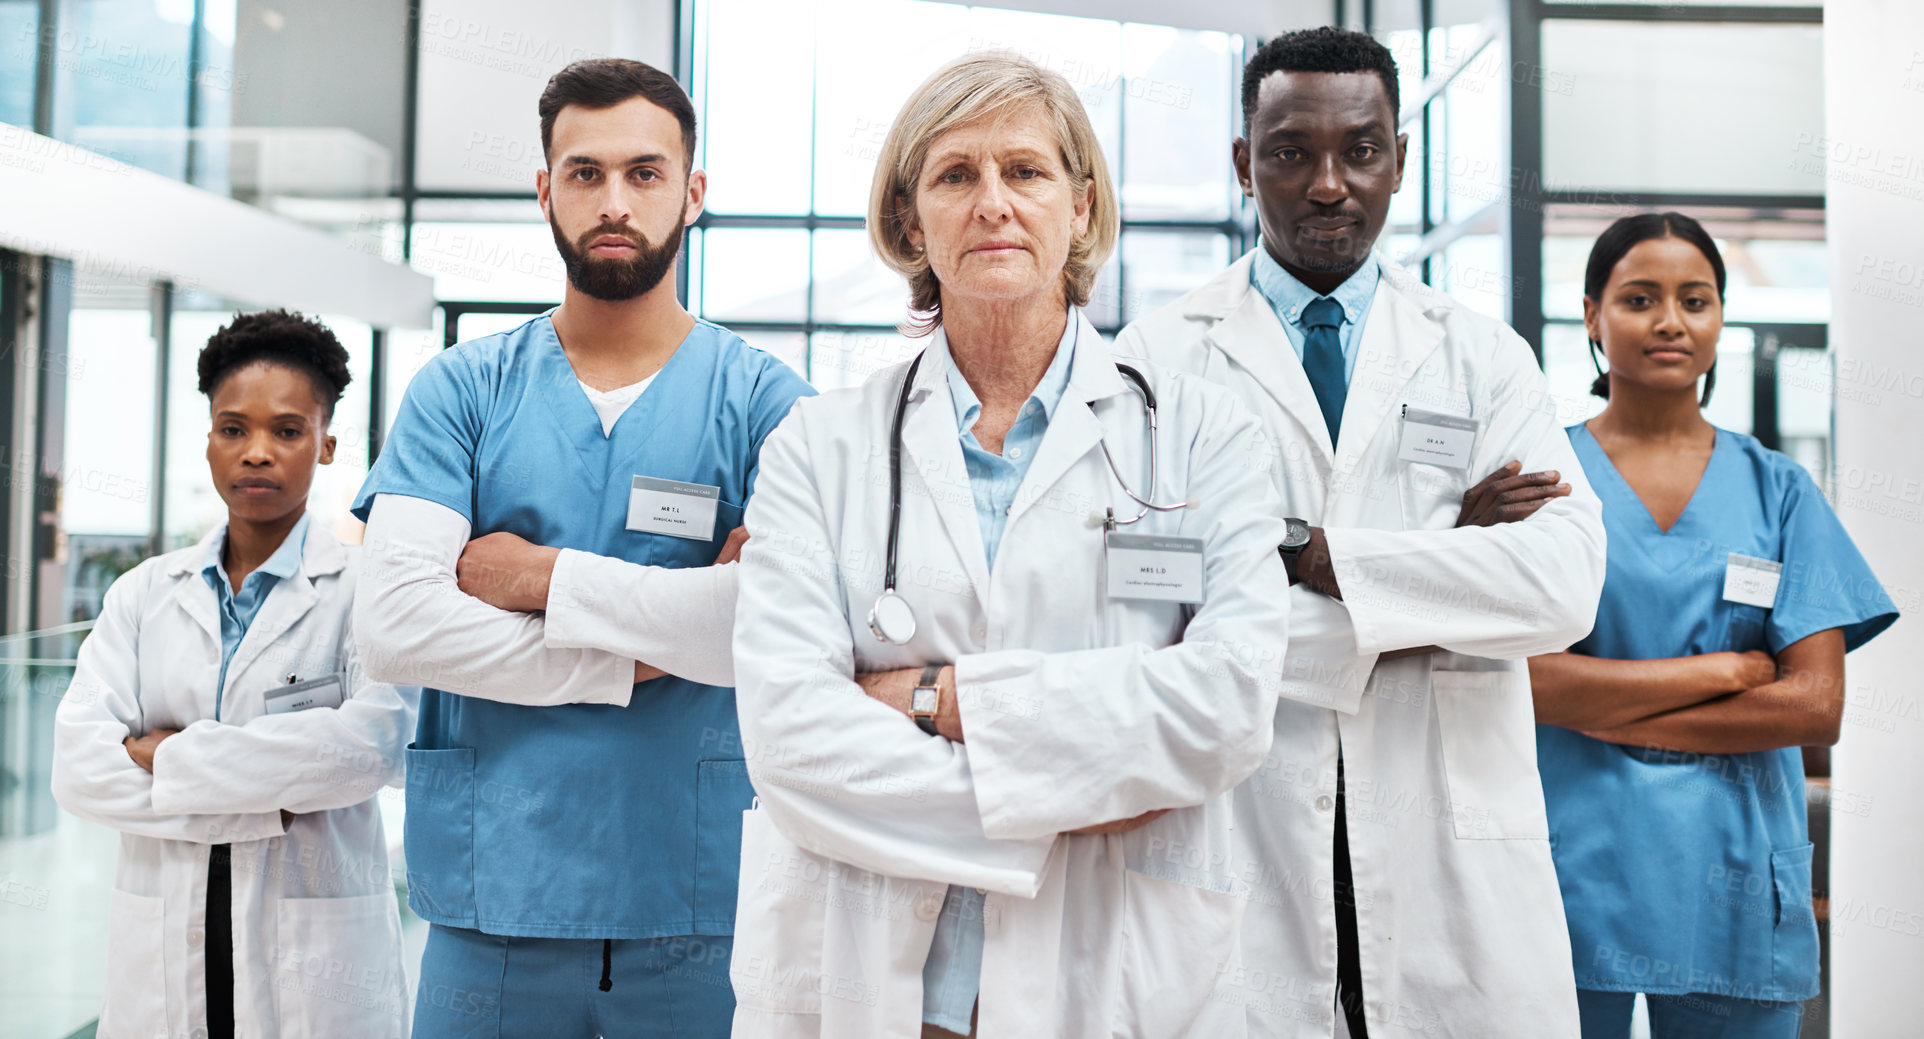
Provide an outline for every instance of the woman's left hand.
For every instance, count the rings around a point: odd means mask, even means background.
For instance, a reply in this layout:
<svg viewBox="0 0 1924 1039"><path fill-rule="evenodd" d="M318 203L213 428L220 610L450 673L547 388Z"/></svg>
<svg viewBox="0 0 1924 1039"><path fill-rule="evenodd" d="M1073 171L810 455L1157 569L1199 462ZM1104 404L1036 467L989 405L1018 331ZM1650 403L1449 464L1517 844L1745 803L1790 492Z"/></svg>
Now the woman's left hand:
<svg viewBox="0 0 1924 1039"><path fill-rule="evenodd" d="M129 736L123 740L123 744L133 762L143 769L151 773L153 769L153 758L159 744L168 737L176 734L176 730L166 729L157 729L139 737Z"/></svg>

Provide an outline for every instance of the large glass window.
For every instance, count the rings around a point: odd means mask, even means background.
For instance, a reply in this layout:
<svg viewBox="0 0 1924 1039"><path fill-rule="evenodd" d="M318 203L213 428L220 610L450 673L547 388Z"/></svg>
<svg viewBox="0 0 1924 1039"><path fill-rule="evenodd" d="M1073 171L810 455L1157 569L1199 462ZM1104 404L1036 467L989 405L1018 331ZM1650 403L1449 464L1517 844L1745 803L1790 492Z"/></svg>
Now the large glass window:
<svg viewBox="0 0 1924 1039"><path fill-rule="evenodd" d="M57 624L97 617L107 585L149 553L155 486L150 435L155 420L158 346L153 332L153 284L118 277L81 267L74 275L73 305L68 317L66 355L60 371L46 371L49 378L64 378L64 415L60 421L59 515L62 540L62 587L58 614L46 619Z"/></svg>
<svg viewBox="0 0 1924 1039"><path fill-rule="evenodd" d="M0 122L29 127L33 125L34 102L39 46L39 5L37 0L0 0Z"/></svg>
<svg viewBox="0 0 1924 1039"><path fill-rule="evenodd" d="M906 282L875 259L863 223L877 155L902 102L937 67L962 53L1003 49L1017 52L1068 78L1088 111L1118 189L1124 225L1117 255L1099 276L1088 310L1106 333L1187 291L1221 270L1246 244L1244 206L1230 164L1230 141L1240 132L1238 96L1244 41L1234 34L907 0L860 0L854 3L783 0L699 0L691 8L691 86L703 127L703 164L711 176L706 212L689 239L687 276L689 307L776 352L823 387L847 384L914 351L894 328L906 315Z"/></svg>
<svg viewBox="0 0 1924 1039"><path fill-rule="evenodd" d="M1547 185L1636 191L1738 193L1822 193L1824 177L1824 61L1821 26L1801 25L1572 21L1550 20L1542 28L1543 64L1568 80L1572 89L1543 92L1544 181Z"/></svg>

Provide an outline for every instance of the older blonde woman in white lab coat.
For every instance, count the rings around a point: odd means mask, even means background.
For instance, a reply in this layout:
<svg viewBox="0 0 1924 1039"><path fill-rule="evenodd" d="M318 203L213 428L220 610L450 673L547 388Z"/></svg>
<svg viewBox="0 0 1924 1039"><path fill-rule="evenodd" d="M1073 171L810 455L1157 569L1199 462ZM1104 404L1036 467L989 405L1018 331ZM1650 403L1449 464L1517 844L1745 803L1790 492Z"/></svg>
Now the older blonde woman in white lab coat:
<svg viewBox="0 0 1924 1039"><path fill-rule="evenodd" d="M939 70L909 99L885 143L871 200L870 237L885 260L910 278L913 310L933 317L933 338L915 363L882 370L862 386L803 400L765 444L742 563L734 645L743 748L760 801L745 817L733 976L737 1036L1220 1036L1208 993L1237 945L1244 882L1228 870L1228 791L1262 759L1270 739L1288 620L1281 523L1261 433L1227 391L1151 366L1121 367L1080 307L1117 234L1116 200L1086 115L1066 81L1012 55L971 55Z"/></svg>
<svg viewBox="0 0 1924 1039"><path fill-rule="evenodd" d="M110 907L106 1001L97 1032L104 1039L157 1036L398 1037L406 1033L406 996L396 900L375 793L398 776L412 711L396 687L364 681L349 628L356 570L348 549L304 512L315 465L331 461L335 442L325 429L346 378L345 352L325 328L292 314L243 315L213 338L201 359L201 381L214 413L207 457L230 520L193 547L147 560L112 584L57 715L52 793L65 810L123 834Z"/></svg>

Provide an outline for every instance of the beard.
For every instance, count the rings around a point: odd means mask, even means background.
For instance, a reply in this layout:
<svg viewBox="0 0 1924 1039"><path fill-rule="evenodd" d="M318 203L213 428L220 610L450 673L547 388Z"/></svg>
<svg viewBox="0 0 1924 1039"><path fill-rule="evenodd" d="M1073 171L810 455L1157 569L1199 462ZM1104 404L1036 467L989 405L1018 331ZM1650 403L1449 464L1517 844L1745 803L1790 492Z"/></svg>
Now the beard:
<svg viewBox="0 0 1924 1039"><path fill-rule="evenodd" d="M681 243L681 225L679 221L659 245L651 244L645 236L625 225L601 224L569 242L551 215L549 221L556 247L564 261L568 280L577 290L595 299L610 302L631 300L652 291L674 267ZM632 242L637 253L628 259L606 259L592 256L587 243L604 236L616 236Z"/></svg>

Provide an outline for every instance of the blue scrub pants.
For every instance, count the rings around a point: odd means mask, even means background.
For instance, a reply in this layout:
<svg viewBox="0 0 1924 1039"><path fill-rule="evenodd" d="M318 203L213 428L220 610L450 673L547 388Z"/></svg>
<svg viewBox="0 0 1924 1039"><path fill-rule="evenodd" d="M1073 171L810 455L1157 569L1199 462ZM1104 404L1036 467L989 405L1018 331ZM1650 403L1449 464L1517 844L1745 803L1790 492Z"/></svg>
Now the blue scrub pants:
<svg viewBox="0 0 1924 1039"><path fill-rule="evenodd" d="M731 937L694 936L625 940L500 937L462 928L431 925L422 963L413 1024L415 1039L595 1039L725 1039L729 1033L735 1004L728 973Z"/></svg>
<svg viewBox="0 0 1924 1039"><path fill-rule="evenodd" d="M1694 993L1646 996L1652 1039L1796 1039L1802 1025L1802 1001L1777 1002L1752 1000L1738 997ZM1578 990L1582 1039L1627 1039L1631 1031L1635 993Z"/></svg>

